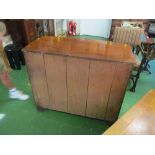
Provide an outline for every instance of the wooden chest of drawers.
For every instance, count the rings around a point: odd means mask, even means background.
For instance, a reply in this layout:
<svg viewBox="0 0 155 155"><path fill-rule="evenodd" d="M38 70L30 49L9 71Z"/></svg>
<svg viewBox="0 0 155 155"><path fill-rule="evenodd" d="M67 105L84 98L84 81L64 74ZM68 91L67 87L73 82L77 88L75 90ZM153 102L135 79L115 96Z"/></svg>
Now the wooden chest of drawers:
<svg viewBox="0 0 155 155"><path fill-rule="evenodd" d="M130 46L101 41L70 38L58 38L46 36L39 39L26 46L23 50L24 51L29 73L31 83L35 99L37 105L42 107L65 112L93 118L106 120L110 121L114 121L117 119L123 100L125 92L132 68L134 61L134 57L131 50Z"/></svg>

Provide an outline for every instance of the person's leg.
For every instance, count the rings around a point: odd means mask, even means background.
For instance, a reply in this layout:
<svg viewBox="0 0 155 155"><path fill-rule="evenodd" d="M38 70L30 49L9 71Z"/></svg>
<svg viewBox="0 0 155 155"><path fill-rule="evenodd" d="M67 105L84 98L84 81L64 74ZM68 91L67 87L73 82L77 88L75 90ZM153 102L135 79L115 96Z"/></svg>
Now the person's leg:
<svg viewBox="0 0 155 155"><path fill-rule="evenodd" d="M4 71L6 72L1 73L0 76L1 81L8 89L9 90L15 88L15 86L12 81L8 74L8 72Z"/></svg>
<svg viewBox="0 0 155 155"><path fill-rule="evenodd" d="M2 58L0 56L0 79L4 85L8 88L8 90L15 88L15 87L11 79L8 74L7 69L4 62Z"/></svg>
<svg viewBox="0 0 155 155"><path fill-rule="evenodd" d="M8 72L6 71L1 73L0 74L0 79L4 85L8 88L9 92L9 96L11 99L15 99L24 100L28 99L30 97L28 95L24 94L20 91L17 90L10 77L9 76Z"/></svg>
<svg viewBox="0 0 155 155"><path fill-rule="evenodd" d="M6 68L3 60L0 56L0 79L4 85L8 88L9 93L9 97L13 99L25 100L29 98L29 96L24 94L21 92L17 90L10 77L9 76L8 71L7 73L7 68Z"/></svg>

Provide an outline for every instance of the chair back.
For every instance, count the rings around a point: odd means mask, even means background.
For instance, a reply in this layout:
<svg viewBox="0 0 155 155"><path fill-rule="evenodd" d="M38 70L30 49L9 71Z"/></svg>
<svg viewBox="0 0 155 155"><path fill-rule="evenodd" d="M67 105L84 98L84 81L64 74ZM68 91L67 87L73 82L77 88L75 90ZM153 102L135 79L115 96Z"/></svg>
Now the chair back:
<svg viewBox="0 0 155 155"><path fill-rule="evenodd" d="M125 27L116 27L114 31L113 37L113 41L117 43L121 43L128 44L132 46L136 46L141 44L141 37L144 32L144 29L143 28Z"/></svg>

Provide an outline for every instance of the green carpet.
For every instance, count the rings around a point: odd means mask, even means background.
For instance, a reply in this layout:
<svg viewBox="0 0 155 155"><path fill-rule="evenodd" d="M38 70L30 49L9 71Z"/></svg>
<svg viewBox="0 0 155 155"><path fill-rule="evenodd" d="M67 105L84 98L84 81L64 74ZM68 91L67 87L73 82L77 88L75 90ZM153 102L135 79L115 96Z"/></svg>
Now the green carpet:
<svg viewBox="0 0 155 155"><path fill-rule="evenodd" d="M8 93L6 88L0 83L0 135L7 134L34 134L32 135L41 134L45 135L49 134L66 135L66 134L85 135L98 135L104 132L109 126L107 122L99 120L82 117L65 113L48 110L41 112L37 111L35 105L34 99L32 94L31 87L29 81L26 67L22 67L22 70L18 71L12 71L10 74L12 78L18 89L22 90L26 93L30 95L30 99L26 101L22 101L12 100L8 99ZM120 112L120 116L127 111L131 107L146 93L151 89L155 89L155 62L150 62L152 75L145 72L142 73L136 89L136 92L134 93L127 91L126 92L122 107Z"/></svg>
<svg viewBox="0 0 155 155"><path fill-rule="evenodd" d="M69 36L71 37L83 39L91 39L104 40L108 40L106 38L102 37L95 36L83 35L78 35L76 36Z"/></svg>
<svg viewBox="0 0 155 155"><path fill-rule="evenodd" d="M26 101L20 101L8 99L8 93L6 88L0 83L0 119L2 114L3 115L5 116L0 120L0 134L83 134L87 135L96 134L101 134L104 130L108 128L108 126L106 122L99 120L91 119L65 113L61 112L51 111L53 110L47 110L43 112L40 112L36 110L34 99L32 93L30 84L28 78L27 70L24 66L21 71L12 71L10 75L11 75L12 78L18 89L19 89L30 95L30 99Z"/></svg>

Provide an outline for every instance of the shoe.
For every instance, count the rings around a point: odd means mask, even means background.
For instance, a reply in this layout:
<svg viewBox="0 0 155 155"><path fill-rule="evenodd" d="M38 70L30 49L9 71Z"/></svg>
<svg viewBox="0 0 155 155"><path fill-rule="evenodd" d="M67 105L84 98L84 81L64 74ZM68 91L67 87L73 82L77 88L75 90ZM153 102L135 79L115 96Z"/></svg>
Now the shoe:
<svg viewBox="0 0 155 155"><path fill-rule="evenodd" d="M24 94L20 91L16 90L16 91L9 93L9 98L12 99L25 100L27 100L29 97L29 95Z"/></svg>

